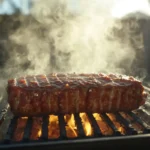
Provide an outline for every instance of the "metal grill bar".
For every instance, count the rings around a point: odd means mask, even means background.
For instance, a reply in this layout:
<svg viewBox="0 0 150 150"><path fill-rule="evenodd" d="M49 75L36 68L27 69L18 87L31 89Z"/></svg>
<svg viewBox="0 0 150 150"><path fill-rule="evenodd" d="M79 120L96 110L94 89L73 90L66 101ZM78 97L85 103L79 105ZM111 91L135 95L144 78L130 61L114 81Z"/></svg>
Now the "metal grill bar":
<svg viewBox="0 0 150 150"><path fill-rule="evenodd" d="M60 137L64 139L68 138L67 137L66 134L65 123L64 116L61 114L58 116L59 120L60 133Z"/></svg>
<svg viewBox="0 0 150 150"><path fill-rule="evenodd" d="M127 129L127 134L132 135L133 135L137 134L137 131L132 127L131 126L130 122L123 118L119 113L115 113L115 115L118 121L120 121L120 123L122 123Z"/></svg>
<svg viewBox="0 0 150 150"><path fill-rule="evenodd" d="M17 124L18 117L14 117L11 121L9 126L8 129L8 130L4 139L5 142L10 142L12 138L14 132Z"/></svg>
<svg viewBox="0 0 150 150"><path fill-rule="evenodd" d="M51 116L45 116L41 119L43 119L42 126L42 134L41 138L45 140L49 139L48 138L48 131L49 117Z"/></svg>
<svg viewBox="0 0 150 150"><path fill-rule="evenodd" d="M105 122L106 120L106 124L107 122L108 124L113 130L116 136L117 135L121 135L121 134L115 126L114 124L106 114L101 114L102 120L103 118Z"/></svg>
<svg viewBox="0 0 150 150"><path fill-rule="evenodd" d="M136 115L132 112L127 113L133 118L135 122L137 122L144 127L144 133L150 133L150 127L144 122Z"/></svg>
<svg viewBox="0 0 150 150"><path fill-rule="evenodd" d="M28 141L30 140L30 136L32 125L32 118L28 118L26 126L24 132L23 140Z"/></svg>
<svg viewBox="0 0 150 150"><path fill-rule="evenodd" d="M94 132L94 136L102 136L102 134L98 125L95 119L91 113L87 113L88 117L90 120L90 122L93 128Z"/></svg>
<svg viewBox="0 0 150 150"><path fill-rule="evenodd" d="M84 129L83 128L80 116L79 117L79 113L75 113L74 116L76 125L78 130L77 129L78 133L78 137L85 137Z"/></svg>

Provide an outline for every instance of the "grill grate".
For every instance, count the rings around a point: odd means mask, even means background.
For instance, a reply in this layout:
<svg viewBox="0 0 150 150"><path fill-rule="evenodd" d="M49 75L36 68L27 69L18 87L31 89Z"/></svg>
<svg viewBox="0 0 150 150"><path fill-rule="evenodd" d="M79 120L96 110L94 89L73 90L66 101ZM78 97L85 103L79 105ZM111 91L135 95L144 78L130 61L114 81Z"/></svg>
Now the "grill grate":
<svg viewBox="0 0 150 150"><path fill-rule="evenodd" d="M122 135L120 133L113 123L106 114L104 114L100 116L108 123L108 124L113 130L114 131L114 135Z"/></svg>
<svg viewBox="0 0 150 150"><path fill-rule="evenodd" d="M88 116L89 118L94 131L94 135L95 137L100 136L102 136L102 134L97 123L95 119L91 113L88 113Z"/></svg>
<svg viewBox="0 0 150 150"><path fill-rule="evenodd" d="M97 122L91 113L88 113L87 115L90 121L91 125L92 126L94 135L91 136L95 138L98 137L104 138L102 137L108 137L103 135L97 123ZM14 132L16 127L18 117L14 117L11 121L10 125L9 126L8 131L4 140L4 143L13 143L12 138ZM127 134L125 135L133 135L138 134L136 130L132 127L130 126L130 122L122 117L119 113L116 113L115 115L118 121L125 126L127 130ZM39 137L39 141L48 141L48 132L49 116L45 116L41 118L43 119L42 129L42 134L40 139ZM89 137L86 137L84 132L80 116L78 115L80 114L74 114L74 116L77 128L78 134L77 140L78 139L82 139L87 138ZM59 120L60 136L58 139L59 140L63 140L68 139L67 135L66 134L64 115L58 115ZM23 142L28 142L30 141L30 137L32 125L33 121L31 120L34 118L28 118L25 129L24 130L24 135L22 141ZM118 130L114 124L106 114L100 114L101 116L107 123L112 129L114 133L114 134L110 136L121 136L121 132ZM130 113L126 113L129 115L141 125L144 127L144 130L142 134L145 134L150 133L150 129L148 125L144 122L137 116L132 112L128 112Z"/></svg>
<svg viewBox="0 0 150 150"><path fill-rule="evenodd" d="M100 129L96 119L95 118L90 112L86 114L93 129L93 135L89 136L86 136L84 130L80 115L77 113L73 114L74 116L74 120L77 128L78 136L73 138L68 138L65 126L66 128L66 123L64 117L64 115L56 115L58 116L60 135L57 139L52 139L48 138L48 130L49 130L48 126L50 122L50 117L52 116L43 116L42 119L42 124L41 131L42 129L41 137L37 140L31 140L30 137L34 118L31 117L27 118L27 120L26 125L24 129L24 133L21 141L13 141L13 135L17 126L17 121L20 117L14 117L9 125L8 130L4 139L0 144L0 149L3 148L9 149L10 148L12 150L12 148L17 149L24 148L39 149L44 148L40 146L45 146L45 148L49 148L49 146L54 146L59 148L57 149L62 149L62 145L66 145L69 144L68 148L69 148L75 144L74 147L79 148L78 146L82 147L92 148L101 144L100 147L103 148L109 147L108 143L112 148L114 145L121 144L117 146L122 146L122 144L126 145L127 147L127 143L131 145L134 143L136 144L134 145L141 144L141 140L143 140L142 145L145 141L145 145L150 142L150 130L149 126L134 113L132 112L125 113L133 118L133 122L139 123L143 128L143 132L142 133L138 133L132 126L131 128L130 122L121 115L121 113L116 113L112 114L115 115L117 121L124 125L125 129L126 127L127 134L123 135L121 133L117 128L114 123L109 117L107 114L98 114L108 125L113 131L113 135L103 135L101 129ZM120 140L123 142L118 142L116 141ZM140 141L138 143L139 138L140 140ZM135 142L134 141L135 138Z"/></svg>
<svg viewBox="0 0 150 150"><path fill-rule="evenodd" d="M66 135L65 123L64 116L62 114L58 116L59 120L60 134L60 138L65 139L67 138Z"/></svg>
<svg viewBox="0 0 150 150"><path fill-rule="evenodd" d="M8 129L4 142L8 143L9 142L11 141L12 137L16 127L17 123L17 121L18 117L14 117L11 121L11 122Z"/></svg>
<svg viewBox="0 0 150 150"><path fill-rule="evenodd" d="M127 129L127 134L129 135L133 135L137 134L137 132L134 128L130 126L130 122L125 119L118 113L116 113L116 115L117 119L121 121Z"/></svg>
<svg viewBox="0 0 150 150"><path fill-rule="evenodd" d="M80 118L78 113L76 113L75 115L74 113L75 121L77 126L78 132L78 136L82 138L86 137L85 136L84 130L81 122L81 118Z"/></svg>
<svg viewBox="0 0 150 150"><path fill-rule="evenodd" d="M43 118L42 131L42 139L47 140L48 138L48 129L49 117L48 116L44 116ZM31 129L31 128L30 127L30 129ZM28 136L29 138L29 135Z"/></svg>
<svg viewBox="0 0 150 150"><path fill-rule="evenodd" d="M28 118L28 119L25 130L24 131L24 136L23 138L25 141L29 141L30 132L32 127L32 118ZM47 128L43 129L43 132L45 129ZM43 133L45 133L44 131Z"/></svg>

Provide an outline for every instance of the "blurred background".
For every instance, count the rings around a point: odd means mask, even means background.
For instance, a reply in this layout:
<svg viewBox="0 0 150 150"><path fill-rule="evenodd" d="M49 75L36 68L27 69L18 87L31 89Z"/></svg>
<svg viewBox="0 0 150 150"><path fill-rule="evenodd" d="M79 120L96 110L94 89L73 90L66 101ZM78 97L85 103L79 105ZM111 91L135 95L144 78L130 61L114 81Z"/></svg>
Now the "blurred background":
<svg viewBox="0 0 150 150"><path fill-rule="evenodd" d="M90 73L94 72L115 73L131 75L144 82L148 85L150 76L150 67L149 63L150 51L150 4L149 0L78 0L4 0L0 0L0 101L6 98L6 90L8 78L27 75L28 74L40 74L54 72L81 72Z"/></svg>

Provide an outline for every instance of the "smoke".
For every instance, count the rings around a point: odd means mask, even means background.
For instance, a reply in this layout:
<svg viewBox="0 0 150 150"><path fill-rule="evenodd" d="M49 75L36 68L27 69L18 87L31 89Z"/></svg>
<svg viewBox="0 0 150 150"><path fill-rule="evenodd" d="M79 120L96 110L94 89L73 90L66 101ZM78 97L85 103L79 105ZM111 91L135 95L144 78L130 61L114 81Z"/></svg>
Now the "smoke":
<svg viewBox="0 0 150 150"><path fill-rule="evenodd" d="M33 23L24 29L22 29L10 37L17 43L17 44L27 46L28 58L31 62L31 66L35 66L33 70L28 69L27 73L42 73L54 71L59 72L97 72L101 71L110 72L124 72L124 68L117 68L118 64L123 60L128 60L128 65L131 65L135 55L128 44L128 40L123 43L118 42L113 39L109 40L108 38L111 34L111 29L115 22L110 13L110 9L114 1L108 1L104 2L95 0L91 2L90 0L86 1L86 2L82 0L78 6L78 10L72 12L72 11L67 0L61 0L57 1L53 0L47 2L39 1L34 5L32 10L32 14L39 23L41 27L45 29L44 37L42 39L39 33L33 32ZM128 46L122 46L126 44Z"/></svg>
<svg viewBox="0 0 150 150"><path fill-rule="evenodd" d="M131 34L135 31L137 31L138 25L136 22L129 24L128 23L124 26L121 21L117 21L112 14L112 8L115 4L116 0L109 0L105 1L99 0L86 0L75 1L71 3L70 0L49 0L45 1L41 0L36 0L31 11L31 18L22 20L20 27L16 31L9 34L8 57L4 67L0 70L1 76L1 88L2 94L6 91L4 88L7 83L8 78L10 78L32 74L44 74L52 72L59 72L94 73L102 72L109 73L132 74L133 69L132 67L135 62L136 57L136 53L131 42ZM139 32L138 37L138 42L134 44L137 48L142 49L142 38Z"/></svg>

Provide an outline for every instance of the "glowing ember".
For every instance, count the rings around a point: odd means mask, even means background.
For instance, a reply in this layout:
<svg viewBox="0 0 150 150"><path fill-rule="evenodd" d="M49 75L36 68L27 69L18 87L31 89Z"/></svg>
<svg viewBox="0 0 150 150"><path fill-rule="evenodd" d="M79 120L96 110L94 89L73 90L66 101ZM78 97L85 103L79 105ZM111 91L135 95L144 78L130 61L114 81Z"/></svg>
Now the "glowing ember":
<svg viewBox="0 0 150 150"><path fill-rule="evenodd" d="M55 139L59 138L60 134L59 120L57 115L49 115L48 130L48 138L51 139ZM76 123L73 114L66 114L68 115L64 115L65 124L66 134L68 138L73 138L78 137L78 135ZM33 117L32 120L32 125L30 137L31 140L37 140L41 137L42 133L42 124L43 122L42 117ZM17 123L15 131L13 136L13 140L16 141L21 141L23 138L25 128L27 123L28 117L20 117L17 121ZM112 129L107 123L102 116L102 115L97 113L93 113L93 117L94 117L103 135L113 135L113 131ZM88 117L86 113L80 113L79 115L81 119L84 131L86 136L91 136L93 135L93 131L92 126ZM115 115L111 113L107 113L107 115L114 124L116 127L123 135L126 134L126 131L124 126L118 121L117 120ZM139 131L139 132L144 130L144 128L139 124L134 122L134 120L132 117L125 113L120 113L121 115L131 123L132 127Z"/></svg>
<svg viewBox="0 0 150 150"><path fill-rule="evenodd" d="M81 116L82 123L84 130L86 136L92 136L93 134L93 130L88 118L86 114L87 113L80 113L80 118Z"/></svg>
<svg viewBox="0 0 150 150"><path fill-rule="evenodd" d="M107 113L107 115L114 124L118 130L120 133L121 131L121 134L125 135L126 133L126 131L124 125L123 125L118 121L117 120L115 115L111 113Z"/></svg>
<svg viewBox="0 0 150 150"><path fill-rule="evenodd" d="M27 121L28 118L26 117L22 117L17 120L17 125L13 136L13 140L16 141L21 141L23 137L24 131Z"/></svg>
<svg viewBox="0 0 150 150"><path fill-rule="evenodd" d="M58 116L54 115L50 115L49 118L48 132L48 138L58 138L60 135L59 125Z"/></svg>
<svg viewBox="0 0 150 150"><path fill-rule="evenodd" d="M64 117L66 124L66 129L67 137L71 138L76 137L78 136L77 132L77 128L75 124L74 115L72 114L70 115L65 115Z"/></svg>
<svg viewBox="0 0 150 150"><path fill-rule="evenodd" d="M103 117L99 117L101 116L97 113L94 113L93 115L95 119L96 120L99 127L103 135L112 135L113 133L113 131L108 125L102 118Z"/></svg>
<svg viewBox="0 0 150 150"><path fill-rule="evenodd" d="M33 140L37 140L41 137L42 131L42 118L40 117L35 117L33 118L33 122L32 126L30 139Z"/></svg>

